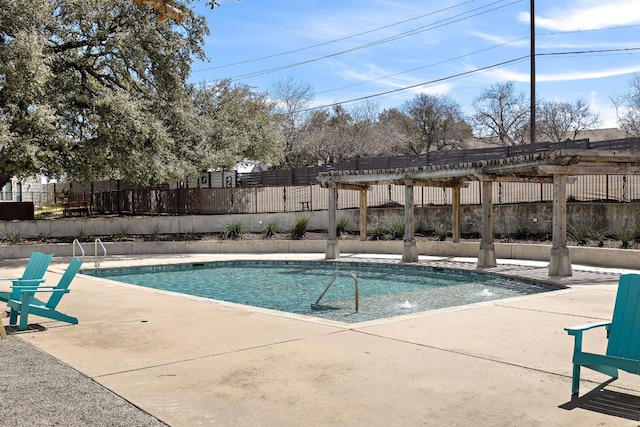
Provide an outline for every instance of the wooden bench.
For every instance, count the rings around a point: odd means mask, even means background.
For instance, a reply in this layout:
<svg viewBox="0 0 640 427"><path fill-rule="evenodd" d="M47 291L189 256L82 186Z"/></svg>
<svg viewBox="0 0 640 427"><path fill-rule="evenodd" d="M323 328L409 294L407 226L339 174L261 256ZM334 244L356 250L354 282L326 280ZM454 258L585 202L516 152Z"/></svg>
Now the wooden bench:
<svg viewBox="0 0 640 427"><path fill-rule="evenodd" d="M71 217L75 215L84 216L91 216L91 206L88 200L75 196L70 196L62 203L63 211L63 215L66 217Z"/></svg>

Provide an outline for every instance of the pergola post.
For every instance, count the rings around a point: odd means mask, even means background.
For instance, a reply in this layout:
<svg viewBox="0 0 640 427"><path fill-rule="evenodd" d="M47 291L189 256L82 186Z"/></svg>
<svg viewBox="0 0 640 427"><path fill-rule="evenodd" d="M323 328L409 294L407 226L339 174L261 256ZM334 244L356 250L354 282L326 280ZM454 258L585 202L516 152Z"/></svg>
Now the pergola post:
<svg viewBox="0 0 640 427"><path fill-rule="evenodd" d="M553 205L552 246L549 267L549 276L556 277L563 277L572 276L572 269L569 251L567 247L566 220L567 208L566 185L566 175L562 175L554 174L553 191L554 192Z"/></svg>
<svg viewBox="0 0 640 427"><path fill-rule="evenodd" d="M360 240L364 242L367 238L367 189L359 189L360 203Z"/></svg>
<svg viewBox="0 0 640 427"><path fill-rule="evenodd" d="M461 186L456 186L452 188L452 215L451 219L452 223L452 242L460 242L461 236L461 223L460 218L461 196Z"/></svg>
<svg viewBox="0 0 640 427"><path fill-rule="evenodd" d="M493 182L489 181L482 181L482 235L478 259L477 267L494 267L497 265L496 261L493 236L493 206L492 202L493 190Z"/></svg>
<svg viewBox="0 0 640 427"><path fill-rule="evenodd" d="M418 261L418 256L414 230L415 230L414 224L415 220L414 211L414 196L413 185L405 184L405 215L404 222L405 226L402 262L414 262Z"/></svg>
<svg viewBox="0 0 640 427"><path fill-rule="evenodd" d="M337 188L335 184L330 184L327 189L328 189L328 235L326 255L326 259L339 259L339 251L336 227L337 225Z"/></svg>

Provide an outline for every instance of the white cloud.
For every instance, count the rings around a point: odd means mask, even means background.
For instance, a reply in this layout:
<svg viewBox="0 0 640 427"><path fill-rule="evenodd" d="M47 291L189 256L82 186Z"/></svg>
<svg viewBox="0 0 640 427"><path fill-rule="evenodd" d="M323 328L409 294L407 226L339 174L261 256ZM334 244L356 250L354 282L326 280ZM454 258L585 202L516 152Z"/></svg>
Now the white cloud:
<svg viewBox="0 0 640 427"><path fill-rule="evenodd" d="M527 37L516 40L511 39L507 39L501 36L482 32L474 30L468 32L470 36L479 38L495 43L499 45L508 44L512 46L528 46L529 42Z"/></svg>
<svg viewBox="0 0 640 427"><path fill-rule="evenodd" d="M550 30L559 31L592 30L627 25L640 24L640 6L636 0L612 0L605 2L598 0L576 0L571 2L566 2L561 6L556 6L547 11L536 12L536 27ZM529 13L522 13L518 15L519 22L528 23L530 18Z"/></svg>
<svg viewBox="0 0 640 427"><path fill-rule="evenodd" d="M366 71L357 71L353 69L346 69L340 72L341 77L354 81L368 82L386 87L386 89L380 89L380 91L399 89L423 83L426 79L412 77L405 75L393 75L395 72L384 69L373 64L368 64ZM451 83L445 82L443 83L424 86L420 86L407 90L410 93L446 94L456 86Z"/></svg>
<svg viewBox="0 0 640 427"><path fill-rule="evenodd" d="M421 86L411 89L409 92L417 94L423 93L427 94L440 95L445 95L451 92L455 87L455 85L448 83L440 83L440 84Z"/></svg>
<svg viewBox="0 0 640 427"><path fill-rule="evenodd" d="M636 73L640 71L640 64L632 66L617 68L596 70L592 71L583 71L548 74L540 73L536 74L536 82L547 82L570 81L598 79ZM496 81L506 81L525 82L530 80L529 73L518 72L507 69L497 69L484 72L483 75L488 76Z"/></svg>

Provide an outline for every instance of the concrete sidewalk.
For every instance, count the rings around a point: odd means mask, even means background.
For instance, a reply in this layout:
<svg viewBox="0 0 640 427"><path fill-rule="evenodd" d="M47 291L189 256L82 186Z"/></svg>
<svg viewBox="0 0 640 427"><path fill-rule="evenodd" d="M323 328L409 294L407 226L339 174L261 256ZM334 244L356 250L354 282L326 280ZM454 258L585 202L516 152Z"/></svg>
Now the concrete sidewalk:
<svg viewBox="0 0 640 427"><path fill-rule="evenodd" d="M600 391L597 385L608 378L583 369L582 393L593 391L576 402L570 403L572 338L563 331L563 327L610 319L619 271L575 268L573 276L557 281L571 287L558 291L350 325L168 293L85 276L78 276L59 308L80 318L80 325L68 325L33 316L29 322L43 327L21 333L9 331L9 340L0 341L0 355L11 371L35 377L23 386L21 375L4 376L1 385L0 425L21 425L8 415L14 408L26 425L82 425L84 413L100 412L95 421L83 425L168 425L175 426L212 425L316 426L333 425L440 425L513 426L637 425L640 418L640 377L626 374ZM111 258L101 266L211 261L231 258L223 255L187 255L158 258ZM502 263L491 271L526 277L548 279L546 266L533 263ZM77 370L45 381L46 394L58 394L65 407L49 405L48 397L39 395L38 379L48 377L39 367L54 364ZM603 332L594 330L585 337L585 349L603 352L607 342ZM466 260L424 259L421 264L474 269L474 264ZM83 389L92 383L106 403L92 404L93 399L78 399L74 395L92 395ZM1 263L0 278L22 272L23 264ZM39 349L54 357L32 363L23 362L24 355L40 354ZM50 418L32 415L31 408L47 407ZM322 259L323 255L286 255L287 259ZM238 255L232 258L280 258L284 256ZM64 268L69 260L57 258L52 270ZM24 398L7 401L5 396L17 393ZM51 280L57 280L57 272L49 272ZM104 404L113 410L98 411ZM78 389L78 394L59 392Z"/></svg>

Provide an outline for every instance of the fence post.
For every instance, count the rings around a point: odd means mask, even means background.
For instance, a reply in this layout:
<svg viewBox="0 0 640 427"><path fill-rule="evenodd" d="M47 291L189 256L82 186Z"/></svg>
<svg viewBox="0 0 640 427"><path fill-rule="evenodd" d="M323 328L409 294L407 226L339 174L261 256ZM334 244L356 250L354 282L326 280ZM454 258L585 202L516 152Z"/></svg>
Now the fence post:
<svg viewBox="0 0 640 427"><path fill-rule="evenodd" d="M121 215L120 195L120 181L118 178L117 183L117 191L116 196L117 210L119 215Z"/></svg>
<svg viewBox="0 0 640 427"><path fill-rule="evenodd" d="M283 210L286 214L287 210L287 195L286 186L283 186Z"/></svg>
<svg viewBox="0 0 640 427"><path fill-rule="evenodd" d="M258 189L257 185L254 189L255 211L256 215L258 212Z"/></svg>
<svg viewBox="0 0 640 427"><path fill-rule="evenodd" d="M540 186L540 202L541 202L545 201L543 199L544 196L543 195L543 185L544 185L541 181Z"/></svg>

